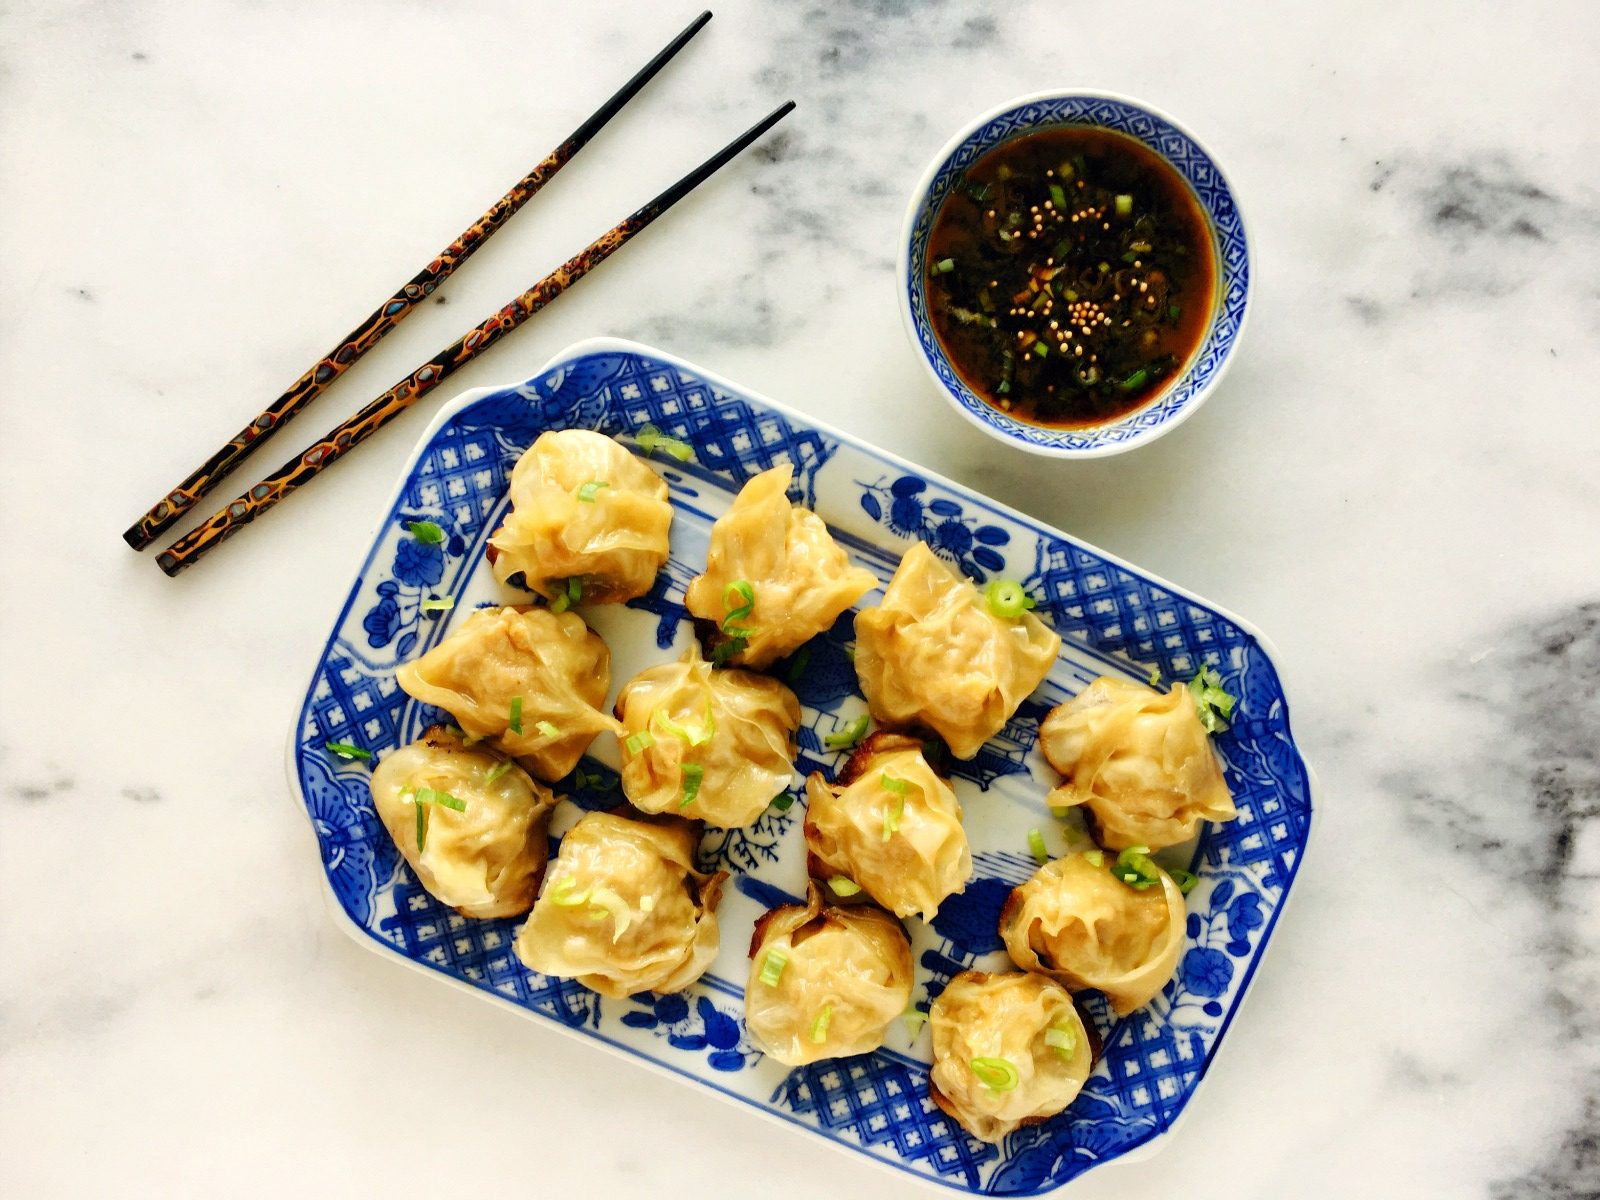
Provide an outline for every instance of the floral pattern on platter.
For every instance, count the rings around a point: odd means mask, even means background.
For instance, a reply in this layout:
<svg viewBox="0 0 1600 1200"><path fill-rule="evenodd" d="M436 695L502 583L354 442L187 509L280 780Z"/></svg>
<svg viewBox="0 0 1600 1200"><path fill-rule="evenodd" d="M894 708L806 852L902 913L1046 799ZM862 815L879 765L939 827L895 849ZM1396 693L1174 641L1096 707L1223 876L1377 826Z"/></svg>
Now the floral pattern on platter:
<svg viewBox="0 0 1600 1200"><path fill-rule="evenodd" d="M1261 639L1232 617L1040 524L656 352L608 341L575 350L528 382L466 397L444 412L418 448L318 661L295 730L292 767L332 894L358 936L415 964L754 1107L764 1108L852 1151L960 1190L1021 1196L1051 1189L1162 1134L1193 1096L1258 965L1300 861L1310 829L1311 780L1293 740L1282 682ZM1052 779L1034 751L1041 714L1101 672L1183 679L1212 664L1239 699L1231 730L1217 740L1241 818L1204 834L1191 868L1199 875L1179 977L1152 1005L1121 1021L1090 997L1107 1052L1076 1103L1063 1116L1018 1132L998 1149L973 1140L927 1100L927 1039L791 1072L751 1049L739 1018L750 923L761 909L797 900L804 791L745 830L707 830L702 865L732 871L719 908L723 951L706 976L680 996L606 1000L576 983L526 971L512 948L519 920L470 921L441 906L418 885L371 810L367 764L339 759L326 745L346 741L382 754L409 741L437 714L410 701L394 680L396 664L424 651L474 606L501 594L482 553L503 512L508 475L519 454L546 428L579 427L628 434L647 422L692 445L695 462L656 463L668 476L675 511L674 554L658 597L586 613L612 646L614 676L624 678L689 636L678 611L693 556L677 549L679 525L702 541L712 519L750 476L780 461L794 462L803 493L854 556L886 581L910 537L926 540L971 577L1002 572L1022 580L1065 641L1058 668L979 758L956 767L977 868L971 885L930 923L911 921L920 997L933 995L956 970L993 959L993 916L1007 889L1032 872L1025 834ZM803 703L797 772L836 771L848 752L825 744L864 709L850 663L853 613L779 667ZM608 809L622 801L615 771L602 744L558 785L557 837L581 812ZM429 545L407 529L418 518L435 522L447 537ZM462 597L451 611L421 613L430 595Z"/></svg>

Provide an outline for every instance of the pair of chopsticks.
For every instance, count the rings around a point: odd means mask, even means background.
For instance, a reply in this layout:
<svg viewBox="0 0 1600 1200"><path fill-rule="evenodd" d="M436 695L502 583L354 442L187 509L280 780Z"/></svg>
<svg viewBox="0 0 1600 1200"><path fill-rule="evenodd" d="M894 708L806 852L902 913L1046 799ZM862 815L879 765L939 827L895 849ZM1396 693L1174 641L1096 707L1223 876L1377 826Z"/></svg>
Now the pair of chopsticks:
<svg viewBox="0 0 1600 1200"><path fill-rule="evenodd" d="M461 368L561 295L788 114L795 106L788 101L639 209L332 430L319 441L178 540L156 558L166 575L176 576L344 456ZM712 18L709 10L698 17L615 94L473 224L234 437L135 522L122 536L133 549L145 549L254 451L331 384L417 306L579 151Z"/></svg>

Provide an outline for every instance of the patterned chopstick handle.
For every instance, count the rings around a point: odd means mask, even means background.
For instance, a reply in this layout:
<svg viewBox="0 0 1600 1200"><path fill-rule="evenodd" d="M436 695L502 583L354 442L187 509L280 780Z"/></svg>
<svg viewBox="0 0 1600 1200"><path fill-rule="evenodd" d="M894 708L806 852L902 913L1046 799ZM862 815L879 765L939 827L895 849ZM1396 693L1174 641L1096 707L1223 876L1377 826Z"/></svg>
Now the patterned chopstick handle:
<svg viewBox="0 0 1600 1200"><path fill-rule="evenodd" d="M125 532L123 537L134 549L143 549L183 516L190 505L213 489L242 460L321 393L422 302L500 226L521 208L580 148L576 138L570 138L553 151L421 271L395 293L254 419Z"/></svg>

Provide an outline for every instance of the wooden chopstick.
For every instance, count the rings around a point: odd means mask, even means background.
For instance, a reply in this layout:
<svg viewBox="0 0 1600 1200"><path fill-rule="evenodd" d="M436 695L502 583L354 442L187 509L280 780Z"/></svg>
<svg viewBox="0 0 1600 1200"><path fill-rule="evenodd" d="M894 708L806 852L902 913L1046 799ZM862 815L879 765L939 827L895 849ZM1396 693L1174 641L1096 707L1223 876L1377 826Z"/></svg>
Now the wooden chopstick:
<svg viewBox="0 0 1600 1200"><path fill-rule="evenodd" d="M236 435L137 520L122 536L134 550L146 548L164 531L184 517L192 504L207 494L240 463L330 385L433 292L607 124L712 17L706 10L431 262L389 298Z"/></svg>
<svg viewBox="0 0 1600 1200"><path fill-rule="evenodd" d="M157 557L158 566L169 576L177 575L323 471L391 421L462 366L476 358L507 333L552 302L795 108L793 100L787 102L630 216L330 432L324 438L191 531Z"/></svg>

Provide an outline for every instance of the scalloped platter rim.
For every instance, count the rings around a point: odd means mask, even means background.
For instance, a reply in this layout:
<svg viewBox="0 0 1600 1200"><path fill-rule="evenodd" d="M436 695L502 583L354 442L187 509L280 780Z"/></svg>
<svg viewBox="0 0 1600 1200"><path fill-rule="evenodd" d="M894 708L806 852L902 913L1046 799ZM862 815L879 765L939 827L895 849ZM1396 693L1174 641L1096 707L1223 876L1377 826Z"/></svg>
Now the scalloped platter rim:
<svg viewBox="0 0 1600 1200"><path fill-rule="evenodd" d="M973 1193L1022 1196L1050 1191L1103 1162L1144 1156L1171 1130L1209 1068L1274 932L1310 836L1314 778L1290 735L1288 699L1271 644L1246 622L1105 552L669 354L617 338L580 341L521 384L467 391L439 411L413 451L317 664L289 737L289 781L316 838L325 893L346 931L362 945L873 1160L931 1183ZM1024 581L1065 641L1057 668L1005 729L955 775L974 847L975 878L931 923L908 921L919 968L914 1001L923 1005L957 969L1006 966L992 923L1006 892L1033 872L1025 831L1041 825L1059 853L1064 844L1041 798L1056 779L1035 746L1038 717L1099 673L1183 678L1203 664L1216 667L1239 700L1232 729L1218 741L1242 817L1206 831L1172 860L1201 876L1189 904L1187 943L1177 976L1149 1006L1119 1020L1090 1000L1107 1051L1068 1111L990 1146L967 1135L926 1098L927 1039L895 1025L882 1051L790 1070L758 1054L742 1030L743 949L754 916L803 892L802 787L788 812L771 811L749 830L709 831L701 851L734 873L721 907L722 951L705 978L683 994L616 1001L522 968L510 946L518 921L470 921L441 906L419 887L372 811L365 764L337 760L324 744L352 740L381 754L414 738L436 715L399 691L393 669L445 636L455 615L480 604L526 600L498 585L482 559L488 536L501 522L510 467L539 431L569 426L625 433L649 422L695 447L695 463L658 462L675 508L671 559L646 598L583 611L614 650L613 691L637 669L675 656L690 640L682 589L702 565L708 525L751 475L785 460L795 467L795 496L816 509L849 552L886 582L903 550L917 537L977 581L1003 571ZM810 644L807 664L792 683L805 709L797 771L832 770L842 756L821 741L863 709L848 660L851 613ZM597 744L559 793L555 837L581 814L618 803L615 747ZM405 522L426 518L446 528L444 543L426 546L405 534ZM455 594L458 606L438 617L419 611L422 598Z"/></svg>

